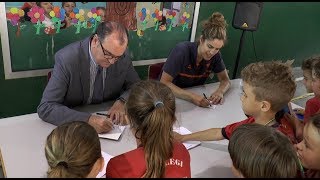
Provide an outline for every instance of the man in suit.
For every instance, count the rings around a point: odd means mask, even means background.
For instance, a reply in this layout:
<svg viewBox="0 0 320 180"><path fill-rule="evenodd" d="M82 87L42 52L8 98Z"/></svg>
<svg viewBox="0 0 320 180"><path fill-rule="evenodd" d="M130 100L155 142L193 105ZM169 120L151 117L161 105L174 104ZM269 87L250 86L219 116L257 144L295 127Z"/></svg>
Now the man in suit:
<svg viewBox="0 0 320 180"><path fill-rule="evenodd" d="M109 22L103 22L98 26L95 34L81 41L75 42L58 51L55 55L55 63L51 77L44 91L42 99L37 110L39 117L43 120L57 126L66 122L75 121L86 121L95 128L98 133L107 132L113 128L113 122L118 123L124 120L124 104L128 96L128 91L131 85L140 80L140 79L133 66L127 49L128 41L128 31L121 23L107 21ZM110 100L114 100L117 99L108 112L110 118L94 115L90 113L75 111L72 107L88 104L95 104Z"/></svg>

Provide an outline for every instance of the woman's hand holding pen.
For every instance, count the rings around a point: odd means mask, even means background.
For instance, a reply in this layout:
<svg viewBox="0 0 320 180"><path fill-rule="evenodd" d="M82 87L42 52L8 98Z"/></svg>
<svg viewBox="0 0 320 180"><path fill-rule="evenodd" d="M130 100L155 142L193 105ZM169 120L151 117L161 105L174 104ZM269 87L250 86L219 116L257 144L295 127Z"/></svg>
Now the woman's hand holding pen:
<svg viewBox="0 0 320 180"><path fill-rule="evenodd" d="M192 102L197 105L201 107L207 107L211 105L210 102L211 101L209 101L203 96L196 94L194 94L192 98Z"/></svg>

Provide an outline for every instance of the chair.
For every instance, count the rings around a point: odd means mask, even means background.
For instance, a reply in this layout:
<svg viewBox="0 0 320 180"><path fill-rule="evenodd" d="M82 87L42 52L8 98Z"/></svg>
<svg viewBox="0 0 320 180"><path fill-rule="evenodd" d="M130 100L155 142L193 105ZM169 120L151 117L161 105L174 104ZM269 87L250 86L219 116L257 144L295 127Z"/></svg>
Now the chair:
<svg viewBox="0 0 320 180"><path fill-rule="evenodd" d="M158 80L159 78L159 76L162 70L162 68L165 62L161 62L161 63L152 64L148 66L148 79Z"/></svg>

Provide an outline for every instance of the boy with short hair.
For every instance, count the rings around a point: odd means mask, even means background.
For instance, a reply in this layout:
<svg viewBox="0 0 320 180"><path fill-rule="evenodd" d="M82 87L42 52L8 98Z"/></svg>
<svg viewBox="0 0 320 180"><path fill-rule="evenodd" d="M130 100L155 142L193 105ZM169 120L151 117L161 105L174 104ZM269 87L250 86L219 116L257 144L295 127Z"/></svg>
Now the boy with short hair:
<svg viewBox="0 0 320 180"><path fill-rule="evenodd" d="M284 115L283 109L293 97L296 89L296 85L293 76L291 67L290 67L284 63L273 61L261 62L251 63L242 70L241 74L243 83L241 100L242 104L242 108L244 112L249 118L239 122L234 123L222 128L213 128L185 135L175 134L175 138L181 141L197 140L200 141L216 141L230 138L233 132L239 125L243 124L256 123L275 128L284 134L290 139L292 143L296 143L294 125L291 119L287 119Z"/></svg>

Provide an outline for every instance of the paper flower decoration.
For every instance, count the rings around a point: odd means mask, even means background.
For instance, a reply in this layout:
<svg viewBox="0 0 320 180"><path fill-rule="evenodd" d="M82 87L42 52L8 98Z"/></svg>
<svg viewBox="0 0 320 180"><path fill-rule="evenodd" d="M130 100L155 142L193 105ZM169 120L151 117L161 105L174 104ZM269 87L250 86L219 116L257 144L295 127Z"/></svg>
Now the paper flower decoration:
<svg viewBox="0 0 320 180"><path fill-rule="evenodd" d="M62 7L61 10L59 7L55 6L52 11L51 10L49 14L51 18L51 19L54 24L56 31L56 33L59 33L60 31L61 26L61 22L65 19L65 11Z"/></svg>
<svg viewBox="0 0 320 180"><path fill-rule="evenodd" d="M17 26L16 36L20 37L20 26L19 21L20 23L20 18L24 16L25 13L24 12L22 9L20 9L13 7L14 8L10 8L10 12L6 13L6 16L9 21L10 21L13 26Z"/></svg>
<svg viewBox="0 0 320 180"><path fill-rule="evenodd" d="M180 23L183 24L182 29L183 32L185 29L186 28L188 28L188 26L190 19L190 14L186 12L184 12L180 19Z"/></svg>
<svg viewBox="0 0 320 180"><path fill-rule="evenodd" d="M147 29L146 28L146 25L148 21L150 18L150 11L145 8L143 8L142 7L141 12L138 13L139 18L140 16L140 21L142 21L143 30Z"/></svg>
<svg viewBox="0 0 320 180"><path fill-rule="evenodd" d="M156 25L155 30L155 31L158 30L159 25L159 21L163 20L162 19L162 11L160 11L157 9L155 9L154 14L153 12L152 16Z"/></svg>
<svg viewBox="0 0 320 180"><path fill-rule="evenodd" d="M22 9L14 8L16 7L12 8L11 8L9 13L6 14L7 20L8 18L13 26L19 25L18 24L21 16L22 18L24 15L24 11Z"/></svg>
<svg viewBox="0 0 320 180"><path fill-rule="evenodd" d="M74 26L77 28L76 33L76 34L80 33L80 29L82 26L82 22L86 21L85 20L84 15L85 14L83 9L80 9L79 11L79 9L75 7L73 10L73 12L71 12L69 16L71 19L72 23L74 23Z"/></svg>
<svg viewBox="0 0 320 180"><path fill-rule="evenodd" d="M36 34L40 34L40 29L41 27L45 27L45 25L40 23L43 21L44 21L45 18L44 13L44 9L37 6L35 6L26 14L31 18L31 22L33 23L37 23L38 24L34 25L37 29Z"/></svg>
<svg viewBox="0 0 320 180"><path fill-rule="evenodd" d="M172 27L172 26L176 21L176 17L175 19L176 13L175 11L167 11L166 16L166 20L169 27L167 31L171 31Z"/></svg>
<svg viewBox="0 0 320 180"><path fill-rule="evenodd" d="M40 22L44 21L45 18L44 13L44 9L37 6L34 7L27 13L30 18L31 18L31 22L33 23L37 23L39 20Z"/></svg>
<svg viewBox="0 0 320 180"><path fill-rule="evenodd" d="M101 20L101 16L98 15L97 12L96 8L92 8L90 12L87 13L87 15L89 19L88 21L92 24L93 30L92 32L94 33L96 30L98 22L102 21Z"/></svg>
<svg viewBox="0 0 320 180"><path fill-rule="evenodd" d="M137 30L137 34L140 38L141 37L144 35L144 31L139 29Z"/></svg>

